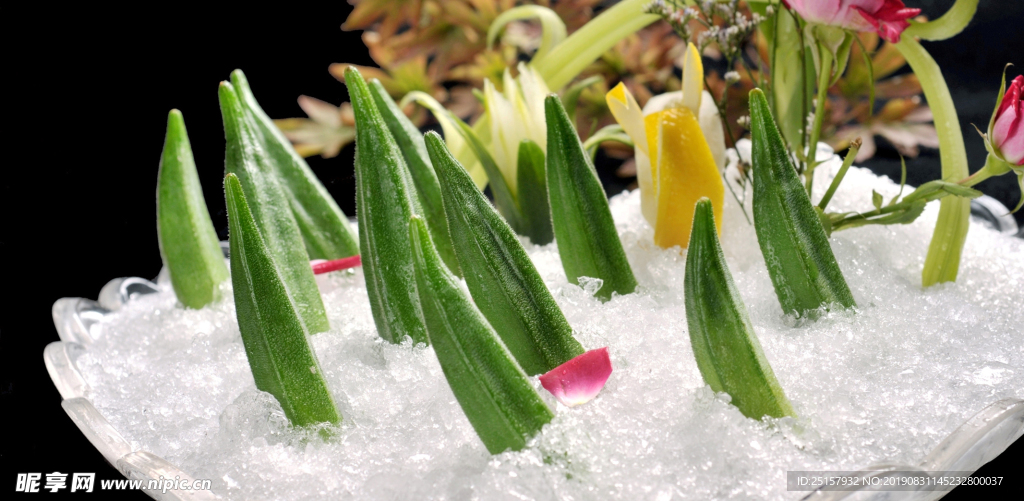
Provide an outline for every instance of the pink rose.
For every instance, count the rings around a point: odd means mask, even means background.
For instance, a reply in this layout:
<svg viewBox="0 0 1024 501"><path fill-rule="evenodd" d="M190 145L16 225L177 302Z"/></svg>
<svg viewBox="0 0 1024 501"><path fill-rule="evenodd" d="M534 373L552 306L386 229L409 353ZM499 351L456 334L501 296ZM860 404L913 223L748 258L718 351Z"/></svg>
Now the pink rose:
<svg viewBox="0 0 1024 501"><path fill-rule="evenodd" d="M894 43L898 42L901 34L909 25L908 19L915 17L920 13L920 9L906 8L902 0L782 0L785 5L798 13L808 22L836 26L855 31L874 31L887 41Z"/></svg>
<svg viewBox="0 0 1024 501"><path fill-rule="evenodd" d="M1024 93L1024 75L1018 75L1013 81L1007 91L996 113L996 117L991 136L992 144L1006 162L1018 166L1024 165L1024 122L1024 102L1022 102L1022 93Z"/></svg>

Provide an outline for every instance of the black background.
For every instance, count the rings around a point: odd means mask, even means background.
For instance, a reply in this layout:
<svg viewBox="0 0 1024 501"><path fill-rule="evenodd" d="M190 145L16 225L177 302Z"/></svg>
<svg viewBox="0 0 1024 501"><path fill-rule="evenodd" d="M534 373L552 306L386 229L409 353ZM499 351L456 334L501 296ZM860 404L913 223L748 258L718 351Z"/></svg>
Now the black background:
<svg viewBox="0 0 1024 501"><path fill-rule="evenodd" d="M0 267L5 294L0 304L0 436L0 492L13 492L17 472L96 472L99 478L121 478L86 440L60 408L60 397L47 374L41 357L45 345L58 339L50 317L50 307L59 297L94 297L110 278L125 276L155 277L160 267L155 228L155 183L168 109L182 109L209 207L223 239L227 222L221 190L224 143L215 87L235 68L243 68L263 108L274 118L303 116L294 98L303 93L337 104L347 99L345 88L325 71L332 62L372 64L358 35L338 29L351 7L338 1L325 6L286 5L273 8L205 4L200 8L124 9L82 4L71 6L0 7L0 36L3 40L2 151L3 227L0 233ZM985 1L969 30L951 41L926 44L944 69L965 127L988 124L1003 64L1021 56L1024 9L1019 2ZM309 163L349 216L355 213L351 146L335 159L310 158ZM977 475L1006 475L1004 493L1023 485L1018 475L1024 447L1020 441ZM936 152L928 152L910 164L911 185L938 177ZM1009 176L982 184L980 188L1012 206L1019 195ZM879 155L868 166L898 178L898 156L882 143ZM982 166L985 152L971 132L966 135L972 170ZM943 12L953 0L909 1L931 13ZM140 494L93 493L92 499L148 499ZM960 489L947 499L995 493L991 488Z"/></svg>

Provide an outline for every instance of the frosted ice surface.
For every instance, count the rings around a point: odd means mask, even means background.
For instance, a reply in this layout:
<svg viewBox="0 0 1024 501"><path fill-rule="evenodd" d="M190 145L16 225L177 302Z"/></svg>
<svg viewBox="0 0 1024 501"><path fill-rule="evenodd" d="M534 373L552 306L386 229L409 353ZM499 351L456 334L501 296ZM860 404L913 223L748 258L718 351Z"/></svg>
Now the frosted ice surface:
<svg viewBox="0 0 1024 501"><path fill-rule="evenodd" d="M196 478L212 478L214 491L229 499L629 499L797 499L805 493L785 492L785 470L854 469L881 462L917 463L947 434L988 404L1005 397L1024 398L1024 335L1021 330L1024 295L1024 241L1000 236L979 224L971 225L958 282L921 290L920 272L937 211L936 203L913 225L859 228L834 234L831 243L859 306L858 312L829 312L816 322L798 322L782 315L753 233L728 196L722 246L765 353L799 417L764 422L749 419L703 384L689 344L683 301L684 253L656 248L639 210L638 192L615 196L610 205L641 288L603 304L591 295L601 284L568 285L554 245L526 247L586 349L609 346L615 371L597 399L574 409L557 406L555 420L523 451L490 457L460 410L430 347L384 343L376 335L360 270L318 276L333 330L311 339L344 421L326 443L313 432L291 429L275 399L254 389L230 300L199 311L180 309L165 280L160 293L136 299L102 324L103 335L78 360L96 407L131 444L161 456ZM854 167L831 205L841 210L871 207L870 190L876 188L889 199L898 187ZM817 199L826 186L831 164L820 169ZM556 401L541 390L551 407Z"/></svg>

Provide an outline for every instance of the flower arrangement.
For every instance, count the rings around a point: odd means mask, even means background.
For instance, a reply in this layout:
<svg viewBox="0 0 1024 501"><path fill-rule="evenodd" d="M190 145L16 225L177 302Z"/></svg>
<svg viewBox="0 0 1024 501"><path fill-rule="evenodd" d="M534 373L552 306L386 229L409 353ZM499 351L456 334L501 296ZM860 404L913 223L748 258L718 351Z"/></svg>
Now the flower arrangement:
<svg viewBox="0 0 1024 501"><path fill-rule="evenodd" d="M954 37L971 19L978 0L959 0L945 16L926 22L900 0L772 1L623 0L591 16L593 1L513 6L511 2L384 2L361 0L345 25L350 29L371 28L363 37L382 70L338 64L330 71L347 85L351 101L338 109L308 97L299 100L311 119L271 120L260 107L242 71L236 70L218 91L227 146L224 188L230 226L229 267L225 265L202 194L181 112L170 111L158 183L158 230L161 253L180 307L200 310L231 300L255 387L276 399L290 426L316 431L308 439L331 441L346 418L320 366L313 339L331 328L316 275L360 266L375 333L386 343L429 346L465 418L490 454L524 450L554 418L550 397L566 408L589 404L614 378L608 346L585 347L526 249L555 243L564 277L607 305L642 288L593 163L596 150L632 154L642 219L652 230L649 245L684 256L685 328L702 381L747 418L768 423L798 415L767 358L722 248L726 205L733 204L747 224L731 230L754 234L781 313L792 323L811 323L828 314L857 315L859 306L831 245L832 234L860 226L912 224L934 200L941 206L920 279L922 288L957 280L968 224L969 200L981 194L971 187L992 176L1015 174L1024 191L1024 76L1002 84L989 125L981 135L989 153L987 164L970 174L956 116L942 73L919 41ZM910 99L919 87L928 100L942 157L942 177L888 200L872 191L872 206L856 212L829 210L829 204L879 124L908 121L922 105ZM353 226L307 165L302 155L332 156L349 140L356 146L357 224ZM814 173L830 159L819 157L817 145L827 135L850 148L823 195L816 198ZM904 90L880 82L905 60L915 72ZM852 119L835 122L828 90L836 85ZM704 56L718 54L728 72L706 72ZM744 160L731 151L748 134L752 153ZM638 54L646 66L624 70L618 63ZM444 136L419 129L431 119L439 124ZM890 99L875 116L875 98Z"/></svg>

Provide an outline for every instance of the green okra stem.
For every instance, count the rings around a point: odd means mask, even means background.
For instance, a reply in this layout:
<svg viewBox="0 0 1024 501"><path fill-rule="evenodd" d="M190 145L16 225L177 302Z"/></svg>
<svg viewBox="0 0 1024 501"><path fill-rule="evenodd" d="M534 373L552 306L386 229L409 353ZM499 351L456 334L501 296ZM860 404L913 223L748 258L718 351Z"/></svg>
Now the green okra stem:
<svg viewBox="0 0 1024 501"><path fill-rule="evenodd" d="M448 226L444 211L438 179L426 149L422 135L418 129L397 106L378 79L372 79L369 83L369 89L377 108L401 151L414 183L416 191L422 206L424 215L434 241L442 258L451 271L457 275L461 275L451 240L448 234Z"/></svg>
<svg viewBox="0 0 1024 501"><path fill-rule="evenodd" d="M780 133L774 121L763 93L758 88L750 91L750 105L752 132L752 158L754 175L753 192L753 209L755 228L761 250L778 298L784 312L805 315L825 304L838 304L844 307L854 307L855 302L833 254L821 221L798 177Z"/></svg>
<svg viewBox="0 0 1024 501"><path fill-rule="evenodd" d="M412 179L401 152L385 123L361 74L351 66L346 72L345 81L348 87L356 123L356 149L355 166L357 185L357 213L362 261L367 290L374 319L379 335L388 342L399 343L408 335L415 342L428 342L413 270L413 256L408 229L409 219L421 212Z"/></svg>
<svg viewBox="0 0 1024 501"><path fill-rule="evenodd" d="M231 272L237 320L248 360L258 389L270 393L278 400L291 424L300 426L326 422L337 424L341 420L323 376L317 359L307 340L309 332L297 304L298 299L291 292L295 289L276 261L274 254L266 244L248 203L238 177L229 173L225 180L225 194L229 220Z"/></svg>
<svg viewBox="0 0 1024 501"><path fill-rule="evenodd" d="M271 161L294 216L310 259L332 260L359 254L358 240L347 217L301 156L295 150L289 141L260 107L253 94L242 70L234 70L231 75L232 84L259 129L257 138Z"/></svg>
<svg viewBox="0 0 1024 501"><path fill-rule="evenodd" d="M684 284L687 325L696 361L704 380L714 391L729 393L734 404L746 416L752 418L792 416L794 411L777 380L765 356L751 324L747 311L727 265L718 239L711 202L706 197L697 203L687 256Z"/></svg>
<svg viewBox="0 0 1024 501"><path fill-rule="evenodd" d="M530 375L545 373L584 352L583 348L573 336L571 328L515 234L475 185L471 177L452 155L439 135L433 132L426 134L426 145L439 177L452 240L470 292L476 305L497 332L506 346L526 373Z"/></svg>
<svg viewBox="0 0 1024 501"><path fill-rule="evenodd" d="M447 380L465 414L490 453L497 454L509 449L521 450L527 441L552 419L553 415L491 326L459 285L457 278L445 267L435 249L426 226L421 218L413 217L408 224L409 237L413 244L416 282L431 343Z"/></svg>
<svg viewBox="0 0 1024 501"><path fill-rule="evenodd" d="M580 276L602 279L603 284L596 294L598 298L609 299L612 293L627 294L635 290L637 283L627 259L612 218L606 195L594 169L557 95L552 94L545 99L547 130L547 181L553 228L563 268L570 282L577 283Z"/></svg>
<svg viewBox="0 0 1024 501"><path fill-rule="evenodd" d="M245 106L238 92L231 83L222 82L219 89L219 97L226 138L226 172L237 176L253 214L263 240L290 289L305 325L312 334L329 330L329 325L321 297L311 268L298 223L292 211L275 162L265 148L262 134L257 124Z"/></svg>
<svg viewBox="0 0 1024 501"><path fill-rule="evenodd" d="M198 309L218 299L220 284L229 277L217 235L207 209L182 115L177 109L169 112L164 146L159 167L157 193L157 225L159 246L162 258L168 269L176 297L186 307Z"/></svg>

